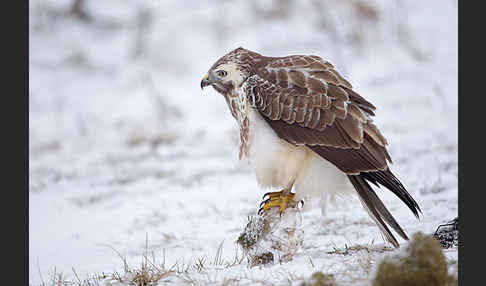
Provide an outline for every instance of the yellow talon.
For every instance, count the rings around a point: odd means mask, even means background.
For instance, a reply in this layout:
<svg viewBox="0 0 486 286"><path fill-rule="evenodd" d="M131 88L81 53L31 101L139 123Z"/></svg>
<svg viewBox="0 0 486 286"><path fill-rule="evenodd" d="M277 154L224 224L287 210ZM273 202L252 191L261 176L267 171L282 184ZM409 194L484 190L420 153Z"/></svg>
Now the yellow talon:
<svg viewBox="0 0 486 286"><path fill-rule="evenodd" d="M294 198L295 194L293 193L283 194L283 190L279 192L271 192L264 195L264 197L268 195L269 199L265 200L262 204L263 205L260 209L258 213L260 214L265 211L269 210L271 208L275 207L279 207L280 209L280 215L282 215L285 211L287 207L294 207L296 206L298 202L295 202L293 198Z"/></svg>

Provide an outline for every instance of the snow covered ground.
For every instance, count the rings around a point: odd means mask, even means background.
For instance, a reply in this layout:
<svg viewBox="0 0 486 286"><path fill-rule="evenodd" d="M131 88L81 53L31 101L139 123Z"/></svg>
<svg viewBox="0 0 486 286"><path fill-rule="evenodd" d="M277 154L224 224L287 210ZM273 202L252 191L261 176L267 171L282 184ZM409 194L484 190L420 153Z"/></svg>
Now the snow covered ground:
<svg viewBox="0 0 486 286"><path fill-rule="evenodd" d="M390 143L389 151L395 163L391 167L421 206L424 215L419 222L400 201L387 191L376 191L409 235L417 231L433 233L438 225L456 217L458 212L458 182L457 1L357 1L214 1L86 0L84 8L89 18L68 14L73 1L30 0L29 99L29 280L33 286L49 281L55 273L63 273L65 278L76 281L74 270L81 279L96 273L122 271L123 263L115 249L132 265L139 265L146 248L146 240L157 261L166 260L167 265L189 263L204 256L212 261L222 242L222 259L233 262L237 248L236 239L246 225L248 215L257 211L264 190L259 189L247 165L238 161L238 131L223 99L212 89L199 90L201 77L220 56L239 46L267 55L316 54L332 62L357 92L375 104L378 125ZM331 253L346 246L374 243L377 248L384 245L378 230L356 199L330 208L325 219L317 207L303 214L304 244L291 262L250 268L246 262L229 268L213 266L203 271L190 270L188 275L195 283L287 284L304 280L317 270L334 274L341 285L366 283L368 266L384 253L356 251L348 255ZM457 249L445 251L451 265L457 265ZM167 279L176 283L188 283L175 276Z"/></svg>

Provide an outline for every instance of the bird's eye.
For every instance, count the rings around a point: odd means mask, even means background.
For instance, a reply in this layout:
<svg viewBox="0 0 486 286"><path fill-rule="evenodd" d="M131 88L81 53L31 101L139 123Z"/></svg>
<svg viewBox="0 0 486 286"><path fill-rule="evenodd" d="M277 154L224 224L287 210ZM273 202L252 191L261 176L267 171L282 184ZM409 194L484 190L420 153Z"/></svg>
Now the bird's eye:
<svg viewBox="0 0 486 286"><path fill-rule="evenodd" d="M225 77L227 74L227 72L223 70L219 70L216 72L219 77Z"/></svg>

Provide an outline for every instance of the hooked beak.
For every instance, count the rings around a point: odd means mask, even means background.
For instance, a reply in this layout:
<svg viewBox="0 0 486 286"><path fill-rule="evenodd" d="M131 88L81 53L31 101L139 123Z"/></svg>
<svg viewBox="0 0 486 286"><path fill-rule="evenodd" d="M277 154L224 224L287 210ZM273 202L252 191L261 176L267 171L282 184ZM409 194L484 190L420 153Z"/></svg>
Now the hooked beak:
<svg viewBox="0 0 486 286"><path fill-rule="evenodd" d="M201 81L201 89L202 89L207 86L211 84L213 82L209 79L209 75L207 74L206 74Z"/></svg>

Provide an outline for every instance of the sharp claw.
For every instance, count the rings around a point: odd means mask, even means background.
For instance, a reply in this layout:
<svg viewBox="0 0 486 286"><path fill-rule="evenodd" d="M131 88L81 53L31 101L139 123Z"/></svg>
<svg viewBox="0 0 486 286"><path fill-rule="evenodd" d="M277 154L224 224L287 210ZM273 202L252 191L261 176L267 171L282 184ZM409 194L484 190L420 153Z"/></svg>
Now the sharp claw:
<svg viewBox="0 0 486 286"><path fill-rule="evenodd" d="M262 205L263 205L271 201L270 197L269 199L265 200L266 201L261 202L260 207L261 209Z"/></svg>
<svg viewBox="0 0 486 286"><path fill-rule="evenodd" d="M264 198L268 195L269 197L271 192L268 192L264 194L262 198L262 199L266 199Z"/></svg>

